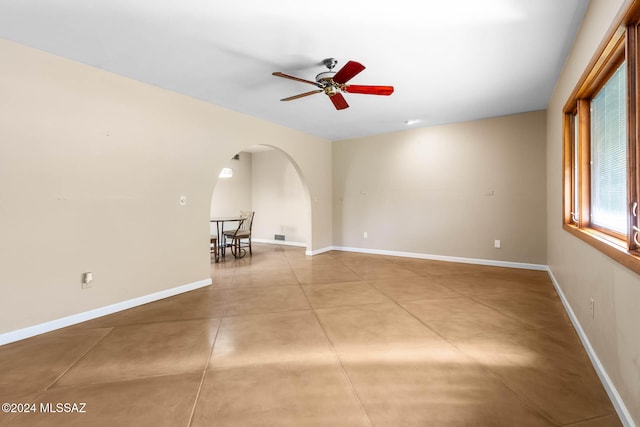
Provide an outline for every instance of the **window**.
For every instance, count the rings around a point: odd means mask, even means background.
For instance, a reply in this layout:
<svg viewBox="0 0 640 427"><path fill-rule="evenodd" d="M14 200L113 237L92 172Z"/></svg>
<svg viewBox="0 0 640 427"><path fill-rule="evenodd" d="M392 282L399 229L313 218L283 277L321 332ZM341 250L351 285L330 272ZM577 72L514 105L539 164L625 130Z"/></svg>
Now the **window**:
<svg viewBox="0 0 640 427"><path fill-rule="evenodd" d="M627 222L626 159L626 64L623 63L592 100L590 113L591 135L590 157L591 165L591 224L616 233L625 234Z"/></svg>
<svg viewBox="0 0 640 427"><path fill-rule="evenodd" d="M580 238L619 262L640 274L640 223L637 210L640 164L636 155L640 125L640 97L636 94L640 87L640 71L637 65L640 59L639 35L640 11L640 0L636 0L620 14L619 22L615 23L565 105L563 138L564 142L563 209L564 229Z"/></svg>
<svg viewBox="0 0 640 427"><path fill-rule="evenodd" d="M571 221L577 225L579 216L578 211L578 207L580 206L579 189L578 185L579 181L579 151L579 141L577 137L578 133L577 122L577 114L573 114L571 117L572 123L572 131L574 132L571 143L573 152L572 157L573 164L572 167L573 178L572 187L572 196Z"/></svg>

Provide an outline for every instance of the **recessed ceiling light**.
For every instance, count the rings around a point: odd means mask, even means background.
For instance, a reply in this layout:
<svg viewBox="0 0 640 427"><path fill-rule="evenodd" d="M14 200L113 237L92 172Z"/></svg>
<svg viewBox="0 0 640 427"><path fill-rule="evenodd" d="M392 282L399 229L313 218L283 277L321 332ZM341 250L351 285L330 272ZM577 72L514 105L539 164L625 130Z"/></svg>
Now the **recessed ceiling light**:
<svg viewBox="0 0 640 427"><path fill-rule="evenodd" d="M409 119L404 121L404 123L407 125L412 125L417 123L421 121L418 119Z"/></svg>

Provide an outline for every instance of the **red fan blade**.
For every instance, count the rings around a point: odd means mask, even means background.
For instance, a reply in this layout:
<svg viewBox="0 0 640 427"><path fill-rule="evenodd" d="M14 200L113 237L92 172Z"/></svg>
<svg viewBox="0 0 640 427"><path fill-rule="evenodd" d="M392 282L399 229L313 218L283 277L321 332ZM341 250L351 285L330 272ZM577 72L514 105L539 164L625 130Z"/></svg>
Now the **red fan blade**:
<svg viewBox="0 0 640 427"><path fill-rule="evenodd" d="M379 86L357 85L348 85L344 87L345 91L349 93L367 94L376 95L385 95L387 96L393 93L394 89L393 86Z"/></svg>
<svg viewBox="0 0 640 427"><path fill-rule="evenodd" d="M297 99L311 95L322 92L324 91L321 89L317 89L319 90L315 90L308 92L292 96L287 98L281 99L281 101L289 101Z"/></svg>
<svg viewBox="0 0 640 427"><path fill-rule="evenodd" d="M349 106L344 97L339 93L335 93L337 94L331 95L329 97L337 110L340 110L348 108Z"/></svg>
<svg viewBox="0 0 640 427"><path fill-rule="evenodd" d="M272 75L297 81L305 83L308 83L318 87L322 87L319 83L308 80L307 80L293 76L288 75L280 72L273 72Z"/></svg>
<svg viewBox="0 0 640 427"><path fill-rule="evenodd" d="M333 81L340 84L344 84L366 68L363 65L357 62L353 61L349 61L333 76Z"/></svg>

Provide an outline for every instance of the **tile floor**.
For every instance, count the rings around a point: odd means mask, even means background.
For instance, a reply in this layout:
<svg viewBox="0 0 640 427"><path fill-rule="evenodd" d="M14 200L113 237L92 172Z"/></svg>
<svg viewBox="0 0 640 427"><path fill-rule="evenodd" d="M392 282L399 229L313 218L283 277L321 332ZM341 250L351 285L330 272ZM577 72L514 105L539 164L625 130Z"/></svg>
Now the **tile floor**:
<svg viewBox="0 0 640 427"><path fill-rule="evenodd" d="M255 244L254 256L211 264L212 286L0 347L0 394L2 402L36 403L38 413L0 414L0 426L403 426L621 426L613 408L545 272L339 252L306 257L300 248ZM41 413L40 403L86 403L83 413Z"/></svg>

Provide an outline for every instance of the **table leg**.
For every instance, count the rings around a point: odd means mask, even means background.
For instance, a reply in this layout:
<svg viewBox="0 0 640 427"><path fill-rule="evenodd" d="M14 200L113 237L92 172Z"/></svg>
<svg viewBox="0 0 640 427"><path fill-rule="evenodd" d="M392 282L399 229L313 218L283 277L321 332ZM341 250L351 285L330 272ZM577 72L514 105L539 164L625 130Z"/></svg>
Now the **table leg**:
<svg viewBox="0 0 640 427"><path fill-rule="evenodd" d="M222 242L221 237L220 226L220 222L216 221L217 240L218 242L218 250L216 254L216 262L220 262L220 258L222 254L221 244Z"/></svg>

